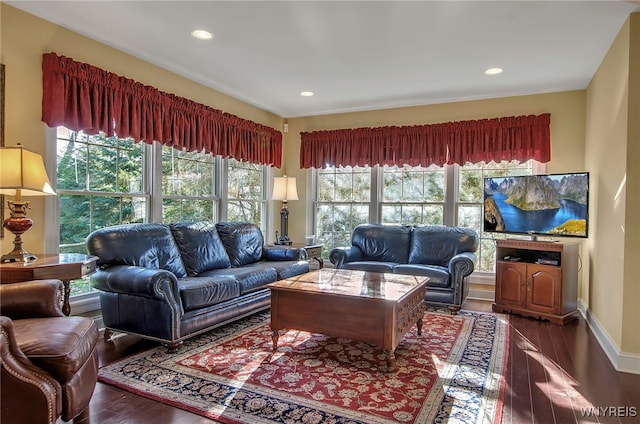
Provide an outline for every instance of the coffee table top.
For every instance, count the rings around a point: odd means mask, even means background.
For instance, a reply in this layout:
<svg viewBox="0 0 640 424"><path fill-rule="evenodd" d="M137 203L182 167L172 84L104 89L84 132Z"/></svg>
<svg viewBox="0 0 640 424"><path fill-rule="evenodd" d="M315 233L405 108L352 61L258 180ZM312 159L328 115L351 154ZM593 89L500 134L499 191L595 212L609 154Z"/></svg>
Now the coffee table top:
<svg viewBox="0 0 640 424"><path fill-rule="evenodd" d="M337 269L319 269L301 275L271 283L267 287L276 289L323 293L331 293L343 296L366 297L393 301L397 301L408 293L426 284L429 278L416 276L386 273L382 273Z"/></svg>

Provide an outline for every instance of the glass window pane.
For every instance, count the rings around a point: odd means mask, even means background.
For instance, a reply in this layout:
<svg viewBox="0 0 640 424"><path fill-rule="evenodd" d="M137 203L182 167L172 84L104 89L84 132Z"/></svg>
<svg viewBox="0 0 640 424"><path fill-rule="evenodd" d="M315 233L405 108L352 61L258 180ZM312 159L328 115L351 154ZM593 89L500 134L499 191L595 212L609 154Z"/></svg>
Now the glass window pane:
<svg viewBox="0 0 640 424"><path fill-rule="evenodd" d="M227 178L227 220L234 221L250 222L260 227L263 232L266 230L265 214L266 202L264 183L265 166L239 161L232 159L228 159Z"/></svg>
<svg viewBox="0 0 640 424"><path fill-rule="evenodd" d="M116 180L118 165L118 155L117 150L100 145L89 145L89 190L93 191L108 192L117 192Z"/></svg>
<svg viewBox="0 0 640 424"><path fill-rule="evenodd" d="M162 168L163 172L162 179L163 194L166 196L211 197L214 195L214 187L215 165L213 156L207 153L189 152L165 146L162 149Z"/></svg>
<svg viewBox="0 0 640 424"><path fill-rule="evenodd" d="M201 220L214 221L214 201L205 199L189 199L163 198L163 222L203 221Z"/></svg>
<svg viewBox="0 0 640 424"><path fill-rule="evenodd" d="M88 152L86 144L76 142L71 139L62 139L58 141L57 150L57 189L82 190L86 188L87 166L87 160Z"/></svg>
<svg viewBox="0 0 640 424"><path fill-rule="evenodd" d="M142 154L141 144L138 144L126 150L119 150L120 156L118 166L118 191L126 193L143 193ZM127 145L126 141L124 144Z"/></svg>
<svg viewBox="0 0 640 424"><path fill-rule="evenodd" d="M88 196L59 194L60 216L60 238L61 252L66 253L86 253L86 249L84 245L86 237L91 231L90 210L90 200ZM64 245L69 245L71 250L64 250ZM79 245L82 251L76 252Z"/></svg>

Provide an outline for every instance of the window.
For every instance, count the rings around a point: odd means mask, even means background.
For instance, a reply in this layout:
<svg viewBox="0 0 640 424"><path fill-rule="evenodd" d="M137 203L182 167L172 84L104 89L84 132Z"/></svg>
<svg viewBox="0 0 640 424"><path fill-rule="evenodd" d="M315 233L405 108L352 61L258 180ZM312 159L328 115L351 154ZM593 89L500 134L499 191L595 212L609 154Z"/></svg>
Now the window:
<svg viewBox="0 0 640 424"><path fill-rule="evenodd" d="M387 224L392 223L397 223L409 225L417 225L425 223L438 224L444 224L445 189L444 168L434 166L426 168L405 166L401 167L392 167L384 166L382 172L381 223Z"/></svg>
<svg viewBox="0 0 640 424"><path fill-rule="evenodd" d="M57 127L57 189L59 204L59 250L65 253L86 253L85 238L94 230L108 226L127 223L191 221L206 220L218 221L225 212L227 220L253 222L266 232L266 202L265 190L268 167L230 159L223 161L220 157L200 152L188 152L155 143L150 145L116 137L106 137L102 134L90 135ZM72 297L92 292L88 279L75 281L72 285ZM222 187L221 181L228 181L226 187ZM228 203L221 202L222 197L228 199Z"/></svg>
<svg viewBox="0 0 640 424"><path fill-rule="evenodd" d="M215 157L209 154L200 152L188 152L168 147L163 145L162 150L162 222L169 222L214 220L217 215L218 198L215 191L216 183L216 164Z"/></svg>
<svg viewBox="0 0 640 424"><path fill-rule="evenodd" d="M85 240L88 234L99 228L124 223L145 222L147 215L149 194L145 189L146 185L143 167L145 152L144 145L129 139L107 138L102 135L92 136L71 131L59 126L57 133L57 191L59 198L60 234L59 238L60 252L67 253L86 253ZM72 285L74 295L91 291L88 281Z"/></svg>
<svg viewBox="0 0 640 424"><path fill-rule="evenodd" d="M326 259L331 248L350 245L351 233L358 224L372 222L418 225L438 224L466 226L475 229L480 237L477 272L493 272L495 251L494 234L482 232L483 178L489 176L533 174L534 161L523 163L507 162L458 166L402 167L390 166L366 168L330 168L317 170L316 233L319 240L325 244L324 254Z"/></svg>
<svg viewBox="0 0 640 424"><path fill-rule="evenodd" d="M323 251L325 258L332 247L349 245L352 231L357 225L368 222L370 218L370 208L372 184L372 172L370 167L351 167L339 168L331 167L317 170L317 199L315 207L316 227L315 233L318 240L325 244Z"/></svg>
<svg viewBox="0 0 640 424"><path fill-rule="evenodd" d="M227 174L227 221L249 222L253 223L260 227L264 234L266 231L266 207L265 184L266 166L239 161L232 159L227 159Z"/></svg>

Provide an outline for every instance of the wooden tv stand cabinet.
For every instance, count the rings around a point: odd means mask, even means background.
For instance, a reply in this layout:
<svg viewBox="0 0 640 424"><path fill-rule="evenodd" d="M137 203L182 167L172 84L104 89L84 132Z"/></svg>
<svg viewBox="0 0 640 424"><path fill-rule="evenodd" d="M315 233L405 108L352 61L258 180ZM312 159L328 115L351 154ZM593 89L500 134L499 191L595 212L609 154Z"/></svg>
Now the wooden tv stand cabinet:
<svg viewBox="0 0 640 424"><path fill-rule="evenodd" d="M578 269L578 243L569 243L545 241L510 240L496 240L496 275L495 298L492 308L495 312L513 313L529 317L546 320L558 325L563 325L578 317L577 304Z"/></svg>

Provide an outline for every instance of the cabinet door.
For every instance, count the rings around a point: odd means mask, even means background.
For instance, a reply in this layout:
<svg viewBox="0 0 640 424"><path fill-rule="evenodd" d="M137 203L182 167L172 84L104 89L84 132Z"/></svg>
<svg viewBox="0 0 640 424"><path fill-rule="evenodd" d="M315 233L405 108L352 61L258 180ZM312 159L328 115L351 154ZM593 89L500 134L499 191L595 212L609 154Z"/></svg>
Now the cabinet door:
<svg viewBox="0 0 640 424"><path fill-rule="evenodd" d="M528 272L526 305L527 309L536 311L556 314L560 313L561 272L559 267L544 265L539 265L529 264L527 270Z"/></svg>
<svg viewBox="0 0 640 424"><path fill-rule="evenodd" d="M498 262L496 273L496 303L506 305L523 306L525 302L526 265L522 263L502 262Z"/></svg>

